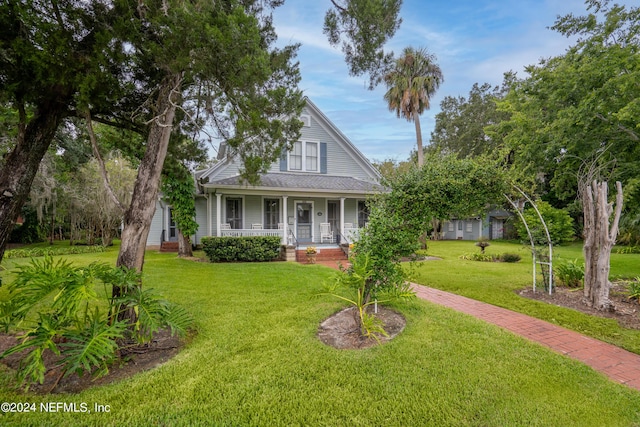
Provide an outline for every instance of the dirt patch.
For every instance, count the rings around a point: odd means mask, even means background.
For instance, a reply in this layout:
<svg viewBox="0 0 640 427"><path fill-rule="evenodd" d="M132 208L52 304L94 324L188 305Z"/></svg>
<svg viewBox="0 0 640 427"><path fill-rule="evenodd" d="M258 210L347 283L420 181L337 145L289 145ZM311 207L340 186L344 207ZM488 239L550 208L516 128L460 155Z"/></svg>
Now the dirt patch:
<svg viewBox="0 0 640 427"><path fill-rule="evenodd" d="M49 367L45 375L45 379L43 384L36 383L30 387L30 391L40 394L53 393L76 393L91 387L110 383L131 377L137 373L152 369L161 365L176 355L186 342L176 336L172 336L168 330L161 330L156 335L151 343L144 345L138 345L122 350L120 360L110 367L107 375L94 380L91 375L85 374L81 377L74 373L66 377L61 378L61 368L57 366L61 358L49 350L44 351L45 366ZM26 353L25 351L4 358L0 362L14 370L18 368ZM16 344L18 340L14 335L0 334L0 353Z"/></svg>
<svg viewBox="0 0 640 427"><path fill-rule="evenodd" d="M591 315L600 317L609 318L617 320L620 326L630 329L640 329L640 304L634 300L630 300L628 297L627 285L623 283L613 283L610 293L610 298L614 307L613 311L604 312L588 307L583 300L583 290L581 289L562 287L557 287L554 293L550 295L542 289L538 289L534 294L531 288L527 288L518 292L521 296L576 310Z"/></svg>
<svg viewBox="0 0 640 427"><path fill-rule="evenodd" d="M383 321L385 331L387 332L388 336L378 335L378 341L374 338L369 338L361 336L357 320L358 313L355 307L350 307L339 312L331 316L322 322L318 330L318 337L324 343L339 349L360 349L370 347L378 344L378 342L383 343L392 339L400 333L404 328L406 324L405 318L400 314L390 309L379 306L376 316Z"/></svg>

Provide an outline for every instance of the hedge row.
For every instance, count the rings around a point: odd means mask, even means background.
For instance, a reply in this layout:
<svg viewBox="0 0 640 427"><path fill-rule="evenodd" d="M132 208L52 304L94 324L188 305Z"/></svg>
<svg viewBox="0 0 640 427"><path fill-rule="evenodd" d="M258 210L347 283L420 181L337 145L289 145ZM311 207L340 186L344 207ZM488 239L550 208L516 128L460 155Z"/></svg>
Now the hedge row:
<svg viewBox="0 0 640 427"><path fill-rule="evenodd" d="M205 253L211 262L231 262L235 261L248 262L257 262L272 261L280 256L281 238L272 236L249 236L247 237L202 237L201 242Z"/></svg>
<svg viewBox="0 0 640 427"><path fill-rule="evenodd" d="M465 254L460 256L459 258L465 260L477 261L486 262L500 262L515 263L520 261L522 257L518 254L510 253L505 253L500 255L480 253L474 253L470 254Z"/></svg>
<svg viewBox="0 0 640 427"><path fill-rule="evenodd" d="M98 253L105 251L105 247L99 245L97 246L73 246L58 248L28 248L7 250L4 255L4 258L19 258L38 257L47 256L66 255L75 254Z"/></svg>

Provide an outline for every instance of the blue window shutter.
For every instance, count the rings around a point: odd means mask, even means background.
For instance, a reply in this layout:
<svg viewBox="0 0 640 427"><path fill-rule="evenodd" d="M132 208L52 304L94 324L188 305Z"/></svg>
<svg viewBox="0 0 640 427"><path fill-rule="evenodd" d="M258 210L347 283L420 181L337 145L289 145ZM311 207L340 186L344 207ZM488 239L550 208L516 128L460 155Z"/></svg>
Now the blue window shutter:
<svg viewBox="0 0 640 427"><path fill-rule="evenodd" d="M280 171L287 171L288 167L287 162L287 154L288 156L287 150L283 148L282 153L280 159Z"/></svg>
<svg viewBox="0 0 640 427"><path fill-rule="evenodd" d="M327 174L327 143L321 141L320 146L320 172L323 174Z"/></svg>

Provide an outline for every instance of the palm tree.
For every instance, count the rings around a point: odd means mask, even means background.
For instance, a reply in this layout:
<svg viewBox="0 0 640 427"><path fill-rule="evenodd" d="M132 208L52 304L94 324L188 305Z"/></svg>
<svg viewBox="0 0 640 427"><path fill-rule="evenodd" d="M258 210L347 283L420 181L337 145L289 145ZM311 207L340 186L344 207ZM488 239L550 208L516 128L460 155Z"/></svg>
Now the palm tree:
<svg viewBox="0 0 640 427"><path fill-rule="evenodd" d="M401 57L397 59L392 70L385 74L384 79L388 89L384 96L390 111L395 111L398 118L403 117L415 123L417 142L418 164L421 168L423 164L423 151L421 129L419 115L430 108L430 99L443 81L442 71L435 61L435 56L429 53L426 48L415 49L407 46L403 51Z"/></svg>

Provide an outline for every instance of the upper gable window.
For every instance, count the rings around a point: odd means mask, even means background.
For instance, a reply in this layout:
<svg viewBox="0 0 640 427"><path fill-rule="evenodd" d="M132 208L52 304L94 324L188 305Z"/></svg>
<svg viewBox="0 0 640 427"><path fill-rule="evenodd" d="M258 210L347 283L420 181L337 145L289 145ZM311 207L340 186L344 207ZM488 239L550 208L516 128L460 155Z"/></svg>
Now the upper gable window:
<svg viewBox="0 0 640 427"><path fill-rule="evenodd" d="M319 168L319 142L303 141L298 141L293 144L293 147L289 154L289 170L294 171L318 172Z"/></svg>
<svg viewBox="0 0 640 427"><path fill-rule="evenodd" d="M300 117L300 119L303 123L303 127L310 127L311 125L311 119L310 115L302 114Z"/></svg>
<svg viewBox="0 0 640 427"><path fill-rule="evenodd" d="M293 148L289 155L289 160L290 170L302 170L302 158L303 160L302 148L303 144L299 141L294 143Z"/></svg>

